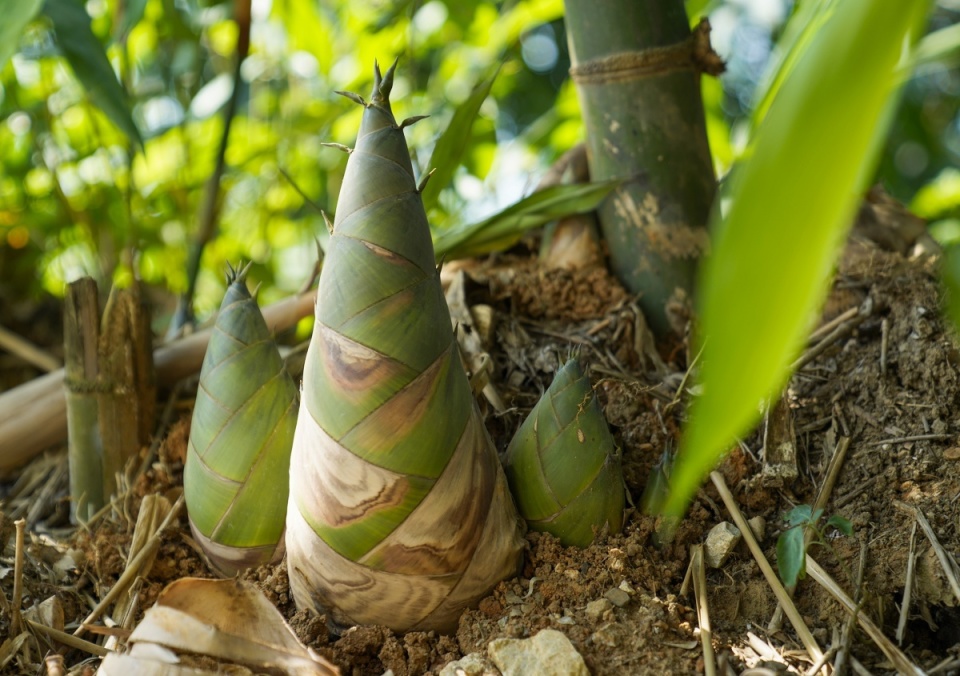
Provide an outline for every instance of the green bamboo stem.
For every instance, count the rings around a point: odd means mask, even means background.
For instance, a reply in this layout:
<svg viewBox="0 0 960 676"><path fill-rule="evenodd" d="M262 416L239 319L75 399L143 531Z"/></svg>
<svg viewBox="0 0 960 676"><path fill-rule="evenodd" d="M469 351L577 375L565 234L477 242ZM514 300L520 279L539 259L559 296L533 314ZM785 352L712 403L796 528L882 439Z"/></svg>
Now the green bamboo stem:
<svg viewBox="0 0 960 676"><path fill-rule="evenodd" d="M103 448L98 421L97 387L99 324L100 316L97 283L87 276L70 284L65 295L64 340L65 363L64 386L68 435L68 457L71 504L71 518L74 522L87 520L102 507L111 490L104 486Z"/></svg>
<svg viewBox="0 0 960 676"><path fill-rule="evenodd" d="M565 0L567 29L572 66L586 130L590 172L593 180L626 179L600 207L599 215L614 272L630 291L641 294L640 304L656 334L682 333L689 315L696 264L708 246L706 227L715 192L715 178L707 139L699 84L701 69L722 70L722 65L705 43L704 27L691 34L683 3L664 0Z"/></svg>

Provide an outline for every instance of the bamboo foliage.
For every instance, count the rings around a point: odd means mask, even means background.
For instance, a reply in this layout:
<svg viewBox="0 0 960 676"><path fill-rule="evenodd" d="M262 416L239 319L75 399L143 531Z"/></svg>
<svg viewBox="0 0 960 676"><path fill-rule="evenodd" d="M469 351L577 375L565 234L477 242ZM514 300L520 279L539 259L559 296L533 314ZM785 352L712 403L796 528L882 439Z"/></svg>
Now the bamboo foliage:
<svg viewBox="0 0 960 676"><path fill-rule="evenodd" d="M344 94L365 108L357 143L350 154L319 285L315 327L305 364L303 394L292 455L286 541L290 582L298 606L331 613L338 622L383 624L395 630L453 630L463 609L476 602L499 581L517 572L523 545L521 527L497 456L474 400L457 349L434 258L429 230L402 129L416 119L396 123L389 100L395 67L382 75L377 67L370 102L354 94Z"/></svg>
<svg viewBox="0 0 960 676"><path fill-rule="evenodd" d="M625 498L620 452L615 444L590 383L578 359L573 358L561 367L550 386L516 433L507 450L506 475L521 514L533 530L548 532L558 537L563 544L585 547L592 543L596 535L606 527L610 533L619 533L622 527Z"/></svg>
<svg viewBox="0 0 960 676"><path fill-rule="evenodd" d="M260 310L245 284L248 267L238 271L230 267L227 290L204 359L191 427L184 477L184 488L191 530L215 567L225 575L270 561L275 555L283 533L286 504L290 454L297 413L297 393L295 384L285 369L278 350Z"/></svg>

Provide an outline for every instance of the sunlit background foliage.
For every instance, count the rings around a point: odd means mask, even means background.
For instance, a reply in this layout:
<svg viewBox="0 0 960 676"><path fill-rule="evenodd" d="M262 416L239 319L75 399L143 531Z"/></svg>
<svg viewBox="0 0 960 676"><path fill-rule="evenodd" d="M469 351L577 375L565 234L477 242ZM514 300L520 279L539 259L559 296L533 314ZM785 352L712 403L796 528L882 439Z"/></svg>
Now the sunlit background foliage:
<svg viewBox="0 0 960 676"><path fill-rule="evenodd" d="M469 137L462 164L430 213L432 225L439 230L482 217L527 195L550 162L582 138L578 106L569 78L562 0L366 0L254 0L250 55L242 64L239 105L227 148L219 235L205 251L196 301L198 316L209 314L220 301L225 260L249 259L264 302L292 293L302 282L327 231L315 204L333 213L346 156L321 143L353 144L361 109L333 92L346 89L367 95L374 61L402 60L393 98L398 118L430 114L407 132L418 171L424 172L436 139L478 82L497 76ZM102 282L127 279L134 269L146 282L176 294L185 290L187 250L196 230L204 183L212 173L223 126L222 110L230 95L237 34L232 2L193 0L88 0L84 5L111 64L129 93L129 109L143 142L142 148L109 120L75 76L45 16L30 23L0 74L0 289L6 297L29 298L45 292L61 296L64 284L88 273ZM910 82L878 173L888 190L937 223L935 230L947 237L960 232L960 73L950 58L924 65ZM709 14L715 47L729 62L722 79L703 79L709 133L718 173L723 176L742 149L757 86L793 4L770 0L690 1L691 20ZM932 28L954 24L960 15L960 0L941 0Z"/></svg>

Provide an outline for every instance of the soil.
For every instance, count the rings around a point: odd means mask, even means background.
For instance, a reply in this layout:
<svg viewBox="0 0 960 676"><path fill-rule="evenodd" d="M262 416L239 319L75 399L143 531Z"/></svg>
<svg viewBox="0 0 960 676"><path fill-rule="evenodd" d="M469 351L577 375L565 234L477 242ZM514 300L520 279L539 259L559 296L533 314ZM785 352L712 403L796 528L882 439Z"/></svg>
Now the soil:
<svg viewBox="0 0 960 676"><path fill-rule="evenodd" d="M694 674L705 669L693 585L684 586L692 545L701 544L712 526L731 518L714 486L706 485L668 543L658 536L659 522L638 510L651 473L677 445L687 391L688 345L654 343L632 298L604 271L543 270L529 254L497 257L468 265L467 305L492 308L481 332L494 365L491 380L506 404L505 412L487 411L488 426L501 451L565 357L577 351L587 366L623 457L625 478L632 501L622 534L602 534L589 549L564 548L551 536L529 532L526 561L520 576L502 583L473 610L465 612L453 637L420 632L398 635L381 627L354 627L334 636L323 618L296 611L283 563L244 573L266 593L303 642L338 665L344 674L426 674L470 653L483 653L491 639L527 637L546 627L566 633L593 674ZM792 379L764 448L762 428L734 448L719 468L746 518L763 517L766 525L759 542L768 561L776 562L776 540L786 527L782 514L796 505L813 504L826 480L832 455L850 441L824 510L846 518L854 525L852 538L827 528L825 543L810 553L889 638L895 638L910 558L916 557L916 573L901 647L911 661L926 670L960 674L960 610L944 568L921 529L910 549L916 509L923 513L948 556L960 549L960 351L941 314L935 260L907 258L855 235L846 248L823 319L847 318ZM65 456L59 449L33 460L2 492L0 524L0 637L9 636L15 544L13 520L28 517L23 609L55 595L63 609L66 629L70 632L123 573L140 504L145 494L162 493L174 502L180 492L191 399L161 400L171 414L156 456L114 509L86 529L70 528L67 518ZM707 602L721 673L806 672L812 665L788 619L770 628L777 604L774 592L742 542L720 569L707 568ZM808 576L796 587L796 606L822 649L834 649L876 674L896 672L894 666L821 585ZM167 583L184 576L213 577L193 543L183 514L165 535L153 568L139 587L137 621ZM41 638L0 654L4 673L43 673L42 656L49 648L61 652L70 666L97 664L87 653ZM794 441L796 473L772 466L774 443ZM851 309L866 308L851 322Z"/></svg>

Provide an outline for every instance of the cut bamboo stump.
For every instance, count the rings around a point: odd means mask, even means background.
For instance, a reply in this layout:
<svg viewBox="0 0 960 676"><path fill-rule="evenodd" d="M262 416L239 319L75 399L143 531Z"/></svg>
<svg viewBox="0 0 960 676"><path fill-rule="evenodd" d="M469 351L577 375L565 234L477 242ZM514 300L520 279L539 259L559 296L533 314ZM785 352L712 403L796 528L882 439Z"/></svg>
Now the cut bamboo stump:
<svg viewBox="0 0 960 676"><path fill-rule="evenodd" d="M64 383L66 401L71 500L71 515L74 520L84 521L100 510L117 490L117 477L150 439L154 425L156 393L154 379L149 313L142 299L138 282L127 289L113 289L106 306L101 327L97 286L94 280L85 278L69 284L65 300L64 340L66 377Z"/></svg>

